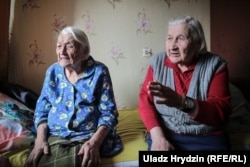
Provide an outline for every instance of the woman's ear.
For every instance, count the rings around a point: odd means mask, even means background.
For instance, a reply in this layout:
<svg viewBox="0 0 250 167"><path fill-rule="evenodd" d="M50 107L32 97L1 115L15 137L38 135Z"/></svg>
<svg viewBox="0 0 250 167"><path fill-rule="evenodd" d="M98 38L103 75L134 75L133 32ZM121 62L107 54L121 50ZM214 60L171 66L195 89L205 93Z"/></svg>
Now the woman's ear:
<svg viewBox="0 0 250 167"><path fill-rule="evenodd" d="M84 55L84 50L83 45L82 47L79 43L77 46L76 44L76 53L79 55Z"/></svg>
<svg viewBox="0 0 250 167"><path fill-rule="evenodd" d="M86 60L88 58L89 54L89 53L88 49L86 49L82 47L80 47L77 54L81 55L81 59L84 60Z"/></svg>

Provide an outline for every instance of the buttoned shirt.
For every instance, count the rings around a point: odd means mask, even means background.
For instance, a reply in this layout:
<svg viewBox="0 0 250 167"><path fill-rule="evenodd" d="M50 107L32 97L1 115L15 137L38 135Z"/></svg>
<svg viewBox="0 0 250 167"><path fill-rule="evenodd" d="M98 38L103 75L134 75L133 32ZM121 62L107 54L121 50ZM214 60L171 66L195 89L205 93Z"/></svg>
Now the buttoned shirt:
<svg viewBox="0 0 250 167"><path fill-rule="evenodd" d="M102 63L96 61L90 56L88 57L86 69L78 80L73 84L68 81L65 75L64 68L58 63L51 65L47 70L43 86L35 111L35 118L34 118L36 127L41 123L46 121L49 129L49 135L54 136L58 136L74 140L83 139L89 139L97 129L99 126L103 125L108 126L111 130L111 132L114 131L117 123L118 112L116 107L110 74L108 68Z"/></svg>

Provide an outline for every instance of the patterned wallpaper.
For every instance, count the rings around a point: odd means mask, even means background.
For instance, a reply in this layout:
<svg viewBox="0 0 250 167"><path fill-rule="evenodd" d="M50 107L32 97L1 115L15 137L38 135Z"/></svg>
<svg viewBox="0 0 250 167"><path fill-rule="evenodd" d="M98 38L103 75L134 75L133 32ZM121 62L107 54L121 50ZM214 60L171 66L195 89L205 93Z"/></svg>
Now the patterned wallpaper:
<svg viewBox="0 0 250 167"><path fill-rule="evenodd" d="M10 42L10 81L23 85L39 93L42 85L46 69L50 65L56 61L55 46L56 35L64 26L75 26L84 30L88 36L91 47L91 54L95 59L103 62L109 67L113 83L116 98L119 109L130 108L136 108L138 100L138 93L146 71L150 57L143 57L142 49L146 48L150 48L153 54L164 51L165 47L165 38L167 21L173 17L185 15L191 15L197 18L202 22L208 42L208 46L210 49L210 1L208 0L12 0L11 9Z"/></svg>

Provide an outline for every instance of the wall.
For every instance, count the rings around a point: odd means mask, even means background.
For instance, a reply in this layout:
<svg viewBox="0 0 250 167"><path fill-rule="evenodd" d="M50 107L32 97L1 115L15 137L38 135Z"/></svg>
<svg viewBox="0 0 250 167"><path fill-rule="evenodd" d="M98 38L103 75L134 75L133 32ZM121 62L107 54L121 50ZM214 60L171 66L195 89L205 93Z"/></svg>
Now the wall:
<svg viewBox="0 0 250 167"><path fill-rule="evenodd" d="M167 22L170 18L185 15L191 15L200 20L203 25L208 44L208 48L210 48L210 0L12 0L11 26L10 43L10 80L23 85L39 93L41 89L45 72L49 65L56 61L55 48L55 37L60 29L67 25L72 25L83 29L87 34L89 38L91 47L91 54L94 58L103 62L109 67L114 87L116 99L119 108L133 108L137 107L139 89L144 77L150 57L142 57L142 49L148 47L152 49L153 54L165 50L165 34Z"/></svg>

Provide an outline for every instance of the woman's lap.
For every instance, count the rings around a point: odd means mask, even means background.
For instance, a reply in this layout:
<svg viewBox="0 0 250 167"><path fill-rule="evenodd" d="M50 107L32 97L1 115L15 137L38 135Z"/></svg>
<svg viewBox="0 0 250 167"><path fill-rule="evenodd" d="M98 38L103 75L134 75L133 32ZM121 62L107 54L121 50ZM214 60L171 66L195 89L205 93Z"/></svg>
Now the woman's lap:
<svg viewBox="0 0 250 167"><path fill-rule="evenodd" d="M57 137L51 137L53 138L49 138L50 148L50 154L48 155L43 155L40 160L39 163L38 167L52 167L50 166L59 167L68 166L72 167L76 167L81 166L82 157L77 155L82 143L72 142L68 141L70 140L61 139Z"/></svg>
<svg viewBox="0 0 250 167"><path fill-rule="evenodd" d="M229 146L227 137L222 135L211 135L203 136L185 135L177 134L171 133L171 134L167 136L167 138L174 146L176 150L187 151L220 151L229 150L230 147ZM146 140L148 144L148 150L150 150L152 142L150 134L148 134Z"/></svg>

